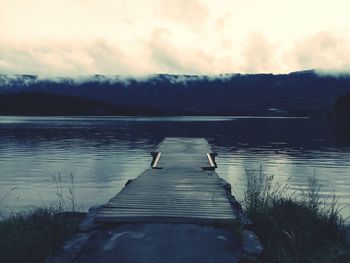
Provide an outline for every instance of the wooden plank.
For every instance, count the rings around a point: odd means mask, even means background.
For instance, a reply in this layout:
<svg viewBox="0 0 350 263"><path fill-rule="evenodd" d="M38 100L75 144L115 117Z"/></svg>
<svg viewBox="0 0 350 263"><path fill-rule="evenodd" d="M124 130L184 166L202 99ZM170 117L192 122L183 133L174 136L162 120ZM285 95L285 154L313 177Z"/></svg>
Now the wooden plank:
<svg viewBox="0 0 350 263"><path fill-rule="evenodd" d="M181 204L187 204L193 206L204 206L202 205L209 206L222 206L220 205L226 206L226 200L223 198L219 200L213 200L215 201L209 200L202 200L204 199L191 201L187 199L176 199L172 201L166 201L168 202L161 201L154 199L155 200L151 200L147 197L147 201L149 201L149 204L159 205L168 204L174 204L172 205ZM141 205L145 204L142 202L141 198L135 198L133 199L116 199L112 201L108 202L108 204L135 204ZM198 202L201 201L201 203Z"/></svg>
<svg viewBox="0 0 350 263"><path fill-rule="evenodd" d="M191 153L193 154L198 153L200 154L211 153L213 152L210 146L207 141L203 138L197 138L175 137L171 137L173 138L166 137L156 149L155 151L160 152L167 153Z"/></svg>
<svg viewBox="0 0 350 263"><path fill-rule="evenodd" d="M219 205L218 204L212 205L194 205L193 203L185 205L181 204L172 203L166 204L151 204L143 205L139 203L109 203L104 207L111 207L126 208L130 208L132 207L136 209L138 208L140 209L147 208L152 208L156 209L161 208L169 208L174 210L174 211L178 209L184 209L199 210L206 209L206 211L216 210L220 210L222 208L227 208L227 206L223 204Z"/></svg>
<svg viewBox="0 0 350 263"><path fill-rule="evenodd" d="M232 218L225 217L213 218L205 218L201 216L175 216L177 217L171 216L140 216L106 216L101 214L96 218L96 222L101 223L182 223L205 224L232 224Z"/></svg>
<svg viewBox="0 0 350 263"><path fill-rule="evenodd" d="M198 216L206 218L215 218L223 216L233 218L231 214L229 213L211 212L213 213L200 211L200 214L196 211L177 211L162 209L157 210L151 209L153 210L147 209L135 209L115 208L115 209L119 213L115 213L112 209L108 211L101 212L101 214L118 216L123 214L128 215L133 215L164 216L181 216L185 215L190 216Z"/></svg>

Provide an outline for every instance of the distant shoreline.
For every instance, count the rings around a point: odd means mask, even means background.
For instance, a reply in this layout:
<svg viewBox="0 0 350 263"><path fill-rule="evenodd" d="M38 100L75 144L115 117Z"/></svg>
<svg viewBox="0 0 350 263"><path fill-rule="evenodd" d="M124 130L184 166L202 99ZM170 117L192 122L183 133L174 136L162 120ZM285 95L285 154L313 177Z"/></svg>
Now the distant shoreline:
<svg viewBox="0 0 350 263"><path fill-rule="evenodd" d="M42 118L50 117L55 118L76 118L74 117L81 118L134 118L132 117L139 118L162 118L166 117L173 118L179 118L183 117L188 118L200 118L217 117L221 118L244 119L312 119L312 117L310 116L265 116L243 115L4 115L0 114L0 117L15 117Z"/></svg>

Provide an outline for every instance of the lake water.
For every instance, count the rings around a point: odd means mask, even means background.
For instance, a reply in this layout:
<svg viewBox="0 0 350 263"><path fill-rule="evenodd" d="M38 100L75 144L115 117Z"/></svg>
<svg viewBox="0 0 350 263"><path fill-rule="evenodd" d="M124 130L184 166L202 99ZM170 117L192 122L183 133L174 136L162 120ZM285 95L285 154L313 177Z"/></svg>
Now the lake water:
<svg viewBox="0 0 350 263"><path fill-rule="evenodd" d="M128 179L134 178L150 166L151 158L150 152L160 140L167 136L198 137L205 137L217 153L218 174L232 185L233 193L239 200L243 197L246 170L258 170L261 166L266 173L273 174L278 181L283 182L289 179L290 191L293 192L306 187L308 177L315 173L322 187L321 192L322 196L328 196L334 191L339 196L341 205L346 206L342 212L346 218L350 215L350 144L328 121L303 118L214 117L0 117L0 206L2 214L19 211L31 206L46 204L57 200L57 190L53 177L61 173L63 194L68 197L68 187L70 183L70 175L74 174L75 186L75 200L80 210L86 210L93 205L103 204L120 191Z"/></svg>

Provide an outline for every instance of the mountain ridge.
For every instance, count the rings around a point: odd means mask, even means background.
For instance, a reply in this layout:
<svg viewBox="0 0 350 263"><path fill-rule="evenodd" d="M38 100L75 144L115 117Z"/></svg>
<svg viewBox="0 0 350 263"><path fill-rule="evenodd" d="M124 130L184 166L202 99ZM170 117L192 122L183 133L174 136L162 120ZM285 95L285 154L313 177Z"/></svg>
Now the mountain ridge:
<svg viewBox="0 0 350 263"><path fill-rule="evenodd" d="M97 75L73 78L67 77L44 78L33 75L0 75L0 94L28 92L49 93L57 95L64 95L91 99L116 106L132 108L141 106L156 109L160 112L176 112L185 114L204 115L274 115L305 116L322 115L330 110L339 96L350 91L350 76L346 75L340 77L329 75L321 75L312 70L281 74L249 74L231 73L210 76L158 74L135 78L131 77Z"/></svg>

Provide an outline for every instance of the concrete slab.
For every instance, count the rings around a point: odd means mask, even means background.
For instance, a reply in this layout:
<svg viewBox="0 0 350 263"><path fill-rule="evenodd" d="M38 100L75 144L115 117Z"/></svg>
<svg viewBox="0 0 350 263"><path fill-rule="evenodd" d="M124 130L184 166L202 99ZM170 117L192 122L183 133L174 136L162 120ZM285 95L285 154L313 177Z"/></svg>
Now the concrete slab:
<svg viewBox="0 0 350 263"><path fill-rule="evenodd" d="M231 228L217 227L192 224L126 224L115 226L112 225L97 232L84 247L79 254L74 260L74 262L100 262L98 263L111 262L146 263L150 262L155 263L172 262L192 263L199 262L204 263L208 262L233 263L238 262L243 255L242 242L237 237Z"/></svg>

